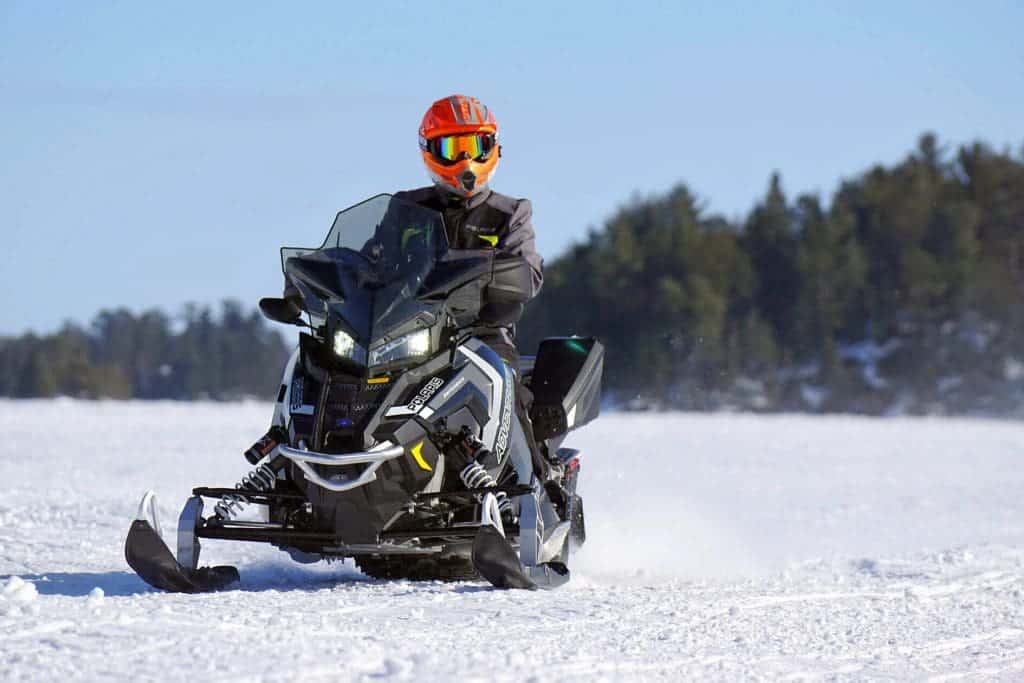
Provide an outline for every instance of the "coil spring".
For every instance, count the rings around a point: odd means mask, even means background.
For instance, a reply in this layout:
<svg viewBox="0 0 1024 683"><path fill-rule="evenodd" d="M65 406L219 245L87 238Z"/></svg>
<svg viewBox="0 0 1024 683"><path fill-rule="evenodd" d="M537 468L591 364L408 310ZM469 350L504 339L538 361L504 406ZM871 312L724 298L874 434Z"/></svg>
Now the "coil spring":
<svg viewBox="0 0 1024 683"><path fill-rule="evenodd" d="M473 489L487 487L496 487L497 483L493 477L476 461L472 461L463 468L459 474L461 480L467 489ZM498 491L494 493L498 503L499 510L503 513L511 510L512 502L504 491Z"/></svg>
<svg viewBox="0 0 1024 683"><path fill-rule="evenodd" d="M240 491L262 492L270 490L274 486L276 479L276 473L268 464L264 463L247 474L236 484L235 488ZM244 495L234 494L224 494L215 506L214 510L217 517L226 521L231 519L238 514L248 501Z"/></svg>

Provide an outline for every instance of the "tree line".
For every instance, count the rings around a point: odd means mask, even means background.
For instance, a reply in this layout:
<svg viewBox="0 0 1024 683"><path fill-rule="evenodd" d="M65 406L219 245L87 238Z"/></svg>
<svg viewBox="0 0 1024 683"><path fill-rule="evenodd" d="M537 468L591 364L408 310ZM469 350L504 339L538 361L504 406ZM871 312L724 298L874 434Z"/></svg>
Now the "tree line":
<svg viewBox="0 0 1024 683"><path fill-rule="evenodd" d="M86 328L69 322L54 334L39 336L30 333L17 338L0 339L0 395L11 397L49 397L58 395L93 398L190 399L234 399L253 396L264 400L272 397L289 350L280 334L268 326L258 312L245 310L237 301L224 301L217 313L207 306L187 305L175 320L157 309L136 314L124 309L101 311Z"/></svg>
<svg viewBox="0 0 1024 683"><path fill-rule="evenodd" d="M771 176L766 193L742 221L706 213L698 196L683 183L665 194L636 198L546 266L545 286L519 326L519 347L528 354L545 335L597 335L607 346L605 394L614 405L630 407L883 412L979 412L1024 415L1024 151L994 150L980 141L948 150L930 133L899 164L875 166L842 183L827 203L812 193L788 198L778 174ZM16 397L75 396L191 399L271 396L288 353L284 339L255 312L229 300L217 311L191 304L175 319L161 312L102 311L86 328L69 322L55 334L0 339L0 395Z"/></svg>
<svg viewBox="0 0 1024 683"><path fill-rule="evenodd" d="M778 174L772 175L765 195L742 222L705 213L697 196L683 184L662 195L635 199L560 257L547 264L544 290L528 309L520 330L521 346L530 350L542 336L562 334L595 335L607 344L606 387L618 403L693 408L811 409L880 412L902 408L914 412L1022 412L1024 387L1024 152L998 151L978 142L947 151L928 133L904 160L889 167L878 165L841 184L829 203L810 193L789 199Z"/></svg>

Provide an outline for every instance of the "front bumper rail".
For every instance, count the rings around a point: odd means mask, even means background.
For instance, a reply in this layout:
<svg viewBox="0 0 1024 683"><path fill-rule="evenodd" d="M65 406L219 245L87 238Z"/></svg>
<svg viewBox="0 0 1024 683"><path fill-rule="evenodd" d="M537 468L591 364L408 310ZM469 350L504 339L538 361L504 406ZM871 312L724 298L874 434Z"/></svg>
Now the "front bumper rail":
<svg viewBox="0 0 1024 683"><path fill-rule="evenodd" d="M385 441L369 450L361 452L335 454L303 450L280 444L276 449L278 454L292 461L304 474L307 480L316 485L333 492L343 492L365 485L375 480L377 468L385 462L404 455L404 448L389 441ZM317 472L313 465L336 466L367 465L359 476L352 478L339 474L324 476Z"/></svg>

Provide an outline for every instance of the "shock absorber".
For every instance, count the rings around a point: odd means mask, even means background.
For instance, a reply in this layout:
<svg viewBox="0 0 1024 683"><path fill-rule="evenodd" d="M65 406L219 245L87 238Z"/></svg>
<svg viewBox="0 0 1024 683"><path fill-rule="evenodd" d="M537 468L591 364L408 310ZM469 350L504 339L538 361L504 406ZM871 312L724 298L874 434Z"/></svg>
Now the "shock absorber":
<svg viewBox="0 0 1024 683"><path fill-rule="evenodd" d="M271 490L275 484L278 470L284 465L285 458L279 456L269 461L264 462L248 473L234 487L240 493L231 493L223 495L214 507L215 515L223 521L230 521L244 508L248 501L245 492L259 493ZM273 428L244 454L254 464L271 453L285 435L278 426Z"/></svg>
<svg viewBox="0 0 1024 683"><path fill-rule="evenodd" d="M467 464L459 473L460 478L468 490L472 489L488 487L496 487L497 483L493 477L484 469L480 463L474 461ZM494 494L498 502L499 510L503 513L511 511L512 503L505 491L495 491Z"/></svg>
<svg viewBox="0 0 1024 683"><path fill-rule="evenodd" d="M467 489L488 488L499 486L497 482L479 462L486 458L490 453L486 448L465 426L460 434L461 438L455 444L456 450L465 460L465 464L459 472L460 479ZM495 491L494 494L498 502L499 510L503 513L511 514L512 502L505 491Z"/></svg>

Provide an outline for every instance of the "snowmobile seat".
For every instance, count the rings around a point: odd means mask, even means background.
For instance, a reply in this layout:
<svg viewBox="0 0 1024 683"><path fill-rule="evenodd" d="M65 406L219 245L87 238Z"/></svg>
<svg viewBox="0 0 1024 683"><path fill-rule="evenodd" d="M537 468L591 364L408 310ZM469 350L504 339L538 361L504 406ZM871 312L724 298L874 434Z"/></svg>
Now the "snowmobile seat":
<svg viewBox="0 0 1024 683"><path fill-rule="evenodd" d="M595 419L600 411L600 388L603 369L604 346L594 338L564 337L544 339L540 344L530 376L529 387L535 398L529 412L535 435L538 441L560 436Z"/></svg>

